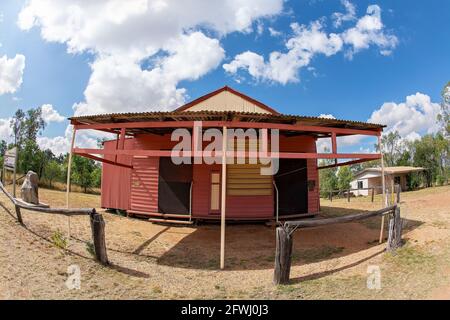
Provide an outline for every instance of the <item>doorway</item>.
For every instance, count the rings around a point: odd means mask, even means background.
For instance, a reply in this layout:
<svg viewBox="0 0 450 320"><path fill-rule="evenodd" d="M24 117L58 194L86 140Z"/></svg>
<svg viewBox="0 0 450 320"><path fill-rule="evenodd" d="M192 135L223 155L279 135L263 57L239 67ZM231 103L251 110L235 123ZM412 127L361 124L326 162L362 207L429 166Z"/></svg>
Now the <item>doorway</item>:
<svg viewBox="0 0 450 320"><path fill-rule="evenodd" d="M159 168L158 193L158 207L159 213L170 214L184 214L188 215L190 210L190 198L192 178L192 165L186 164L175 165L170 157L165 157L160 159Z"/></svg>

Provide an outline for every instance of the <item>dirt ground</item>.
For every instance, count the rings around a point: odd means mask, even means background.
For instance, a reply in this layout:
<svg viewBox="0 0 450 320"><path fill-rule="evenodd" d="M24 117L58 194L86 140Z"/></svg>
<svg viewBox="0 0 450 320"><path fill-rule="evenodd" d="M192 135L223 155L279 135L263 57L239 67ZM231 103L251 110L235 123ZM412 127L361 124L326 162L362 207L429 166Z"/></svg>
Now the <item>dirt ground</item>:
<svg viewBox="0 0 450 320"><path fill-rule="evenodd" d="M0 299L204 299L210 298L261 299L416 299L425 298L450 299L450 186L403 193L401 203L401 214L404 219L404 246L395 256L384 252L385 244L378 244L380 221L379 217L359 222L295 231L290 285L274 286L272 282L275 246L275 229L262 224L228 225L226 231L226 270L219 272L219 226L214 224L184 227L157 225L147 221L123 217L109 213L103 213L106 223L106 240L111 267L102 267L94 261L89 249L91 238L88 217L70 217L71 237L67 239L68 221L66 217L23 211L24 228L17 223L13 209L5 196L0 196ZM381 197L377 196L372 204L369 198L336 199L332 202L321 199L322 216L333 216L381 208ZM79 207L99 207L99 196L74 193L71 197L71 205ZM40 189L41 200L55 207L65 205L64 192ZM81 289L68 289L65 284L69 275L68 266L78 265L81 273ZM381 289L367 289L368 266L380 267ZM63 242L65 237L68 242L64 249L54 245Z"/></svg>

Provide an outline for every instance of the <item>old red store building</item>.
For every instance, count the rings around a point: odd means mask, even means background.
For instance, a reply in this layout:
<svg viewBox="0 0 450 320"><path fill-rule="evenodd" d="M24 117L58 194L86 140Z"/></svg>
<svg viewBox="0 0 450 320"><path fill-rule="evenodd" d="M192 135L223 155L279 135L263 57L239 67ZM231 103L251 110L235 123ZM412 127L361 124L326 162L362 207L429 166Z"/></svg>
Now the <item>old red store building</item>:
<svg viewBox="0 0 450 320"><path fill-rule="evenodd" d="M101 197L102 207L126 210L131 215L145 216L155 219L191 220L196 219L221 219L224 225L225 219L242 220L260 220L293 217L316 213L320 210L318 172L317 159L334 159L333 167L381 158L381 154L358 154L338 153L336 138L351 135L363 135L379 137L383 129L382 125L351 121L281 114L268 106L228 87L223 87L170 112L155 112L108 114L74 117L70 119L75 131L89 129L105 131L117 134L117 139L105 142L102 149L88 149L75 147L72 143L71 153L103 162ZM195 135L194 126L201 121L202 129L216 128L224 133L224 141L228 141L228 129L256 129L270 136L274 129L279 129L279 152L269 152L271 158L279 157L279 171L273 175L262 175L260 171L261 164L226 164L224 160L216 164L174 164L171 159L172 149L179 141L171 141L171 135L174 129L184 128ZM316 140L331 137L332 145L331 153L317 153ZM220 151L215 155L223 158L236 149ZM196 155L192 153L184 153L188 158Z"/></svg>

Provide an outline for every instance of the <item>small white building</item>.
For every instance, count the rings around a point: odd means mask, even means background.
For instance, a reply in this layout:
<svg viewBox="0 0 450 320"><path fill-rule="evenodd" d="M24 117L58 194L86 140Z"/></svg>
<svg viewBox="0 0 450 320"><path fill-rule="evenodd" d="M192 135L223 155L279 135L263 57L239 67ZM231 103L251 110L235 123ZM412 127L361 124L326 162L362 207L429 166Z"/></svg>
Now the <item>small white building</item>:
<svg viewBox="0 0 450 320"><path fill-rule="evenodd" d="M367 168L354 175L354 179L351 183L351 189L359 189L350 191L356 196L368 196L372 192L370 188L375 188L374 193L376 194L383 193L381 188L382 184L381 173L382 169L378 167L374 168ZM400 185L403 191L407 190L407 175L412 172L416 172L426 170L420 167L400 166L395 167L385 167L385 182L386 188L391 188L392 182Z"/></svg>

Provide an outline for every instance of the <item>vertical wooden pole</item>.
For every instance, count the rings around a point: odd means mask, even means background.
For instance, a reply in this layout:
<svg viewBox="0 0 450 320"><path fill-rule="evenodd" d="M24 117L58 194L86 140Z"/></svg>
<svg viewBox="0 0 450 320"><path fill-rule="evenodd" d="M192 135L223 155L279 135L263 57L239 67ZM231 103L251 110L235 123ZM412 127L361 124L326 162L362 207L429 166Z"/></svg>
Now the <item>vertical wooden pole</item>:
<svg viewBox="0 0 450 320"><path fill-rule="evenodd" d="M275 259L274 276L273 281L275 285L282 284L286 284L289 282L290 274L291 262L292 250L293 238L290 230L281 226L276 228L276 246Z"/></svg>
<svg viewBox="0 0 450 320"><path fill-rule="evenodd" d="M90 222L93 242L96 260L105 265L109 264L108 260L105 238L105 223L101 214L96 213L94 208L90 216Z"/></svg>
<svg viewBox="0 0 450 320"><path fill-rule="evenodd" d="M226 210L226 180L227 158L226 154L227 148L227 130L226 126L223 126L222 149L222 157L221 192L221 238L220 261L220 269L224 269L225 265L224 263L225 259L225 226L226 220L225 222Z"/></svg>
<svg viewBox="0 0 450 320"><path fill-rule="evenodd" d="M15 199L16 197L16 185L17 181L16 177L17 173L18 153L17 141L15 144L15 156L14 161L13 178L13 195Z"/></svg>
<svg viewBox="0 0 450 320"><path fill-rule="evenodd" d="M381 142L381 133L378 137L378 145L381 157L381 166L382 184L382 188L383 206L387 208L387 203L386 192L385 187L386 189L385 180L384 157L383 154ZM383 239L384 223L385 218L383 214L381 221L379 243L382 243Z"/></svg>
<svg viewBox="0 0 450 320"><path fill-rule="evenodd" d="M396 203L399 204L400 202L400 201L401 185L399 185L401 184L397 185L397 194Z"/></svg>
<svg viewBox="0 0 450 320"><path fill-rule="evenodd" d="M394 196L395 198L395 189L394 180L394 176L391 176L391 198L390 205L393 205L395 201Z"/></svg>
<svg viewBox="0 0 450 320"><path fill-rule="evenodd" d="M20 207L16 205L15 208L16 214L18 221L21 225L23 225L22 214L21 216L21 211Z"/></svg>
<svg viewBox="0 0 450 320"><path fill-rule="evenodd" d="M350 190L348 190L347 193L347 201L350 202Z"/></svg>
<svg viewBox="0 0 450 320"><path fill-rule="evenodd" d="M402 243L401 237L402 231L402 222L400 214L400 208L398 205L395 209L395 210L391 216L389 223L389 230L387 246L387 251L393 252L400 247L401 247Z"/></svg>
<svg viewBox="0 0 450 320"><path fill-rule="evenodd" d="M371 201L373 204L374 200L374 189L376 189L372 187Z"/></svg>
<svg viewBox="0 0 450 320"><path fill-rule="evenodd" d="M71 144L69 152L68 166L67 171L66 194L66 206L69 210L70 206L69 197L70 192L71 174L72 156L72 152L74 145L76 133L76 129L74 127L73 130ZM70 216L68 216L67 219L67 224L68 228L67 230L68 234L68 238L70 241Z"/></svg>

